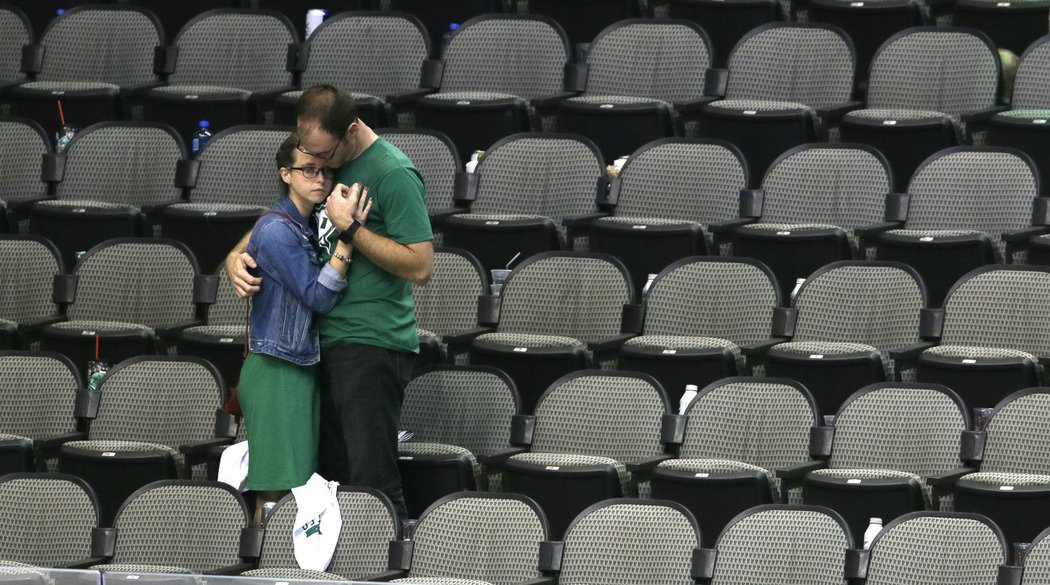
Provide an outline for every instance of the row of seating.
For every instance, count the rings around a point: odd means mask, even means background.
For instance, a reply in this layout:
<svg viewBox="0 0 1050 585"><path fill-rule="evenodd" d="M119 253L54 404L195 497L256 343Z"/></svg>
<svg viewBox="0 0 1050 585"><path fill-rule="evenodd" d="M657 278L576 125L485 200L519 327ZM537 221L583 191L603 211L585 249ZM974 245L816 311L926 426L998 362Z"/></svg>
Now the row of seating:
<svg viewBox="0 0 1050 585"><path fill-rule="evenodd" d="M873 58L864 101L853 101L857 62L852 41L840 28L820 24L768 23L748 32L729 54L726 69L714 68L714 54L705 29L689 20L622 20L605 29L577 60L572 57L569 42L557 23L545 17L491 14L469 20L451 34L438 60L427 60L430 44L420 23L407 15L344 13L329 20L302 46L288 22L268 13L219 11L191 21L168 47L157 48L159 36L148 15L128 7L104 9L73 9L61 16L41 44L26 47L21 65L33 79L25 83L12 71L11 111L39 120L51 131L59 125L56 96L60 94L66 118L82 125L123 116L168 122L187 138L205 116L218 129L255 120L287 123L293 118L298 84L332 83L355 93L368 124L439 129L449 135L462 158L516 131L556 129L591 137L607 162L654 139L678 134L726 138L743 150L757 178L782 151L807 141L841 139L876 145L889 159L900 189L923 158L944 147L981 141L994 120L993 143L1024 143L1042 160L1040 113L1008 114L996 103L1001 65L993 43L977 30L954 27L913 27L889 37ZM1016 90L1027 97L1016 104L1025 110L1047 106L1046 92L1038 83L1046 71L1042 37L1025 54ZM56 50L66 46L81 47L89 39L101 44L119 44L120 51ZM111 34L105 19L119 20L122 38ZM370 56L347 61L346 54ZM105 32L87 35L81 28Z"/></svg>
<svg viewBox="0 0 1050 585"><path fill-rule="evenodd" d="M520 133L493 144L472 173L463 172L447 138L436 132L381 129L381 136L403 149L424 174L428 210L439 243L470 250L486 270L503 267L510 259L549 250L572 249L610 253L625 263L636 288L673 261L693 254L728 253L760 259L775 272L785 303L794 281L835 260L876 258L904 262L918 270L927 284L931 305L939 306L952 283L970 270L986 264L1009 262L1049 263L1050 206L1040 194L1040 174L1027 156L1009 148L957 147L934 153L915 174L906 193L894 194L892 174L885 158L872 147L850 144L806 144L780 154L755 189L748 189L749 165L739 150L724 141L697 139L661 139L639 148L610 182L593 144L582 136ZM113 237L157 235L181 241L191 248L204 272L212 272L280 191L271 159L290 129L243 125L218 133L196 158L188 158L181 140L168 126L151 123L111 122L97 124L79 133L62 154L51 153L40 127L24 119L0 119L7 182L0 190L9 229L43 235L58 245L64 266L73 266L75 254Z"/></svg>
<svg viewBox="0 0 1050 585"><path fill-rule="evenodd" d="M1 527L29 538L4 540L0 547L4 574L47 575L47 571L21 563L89 567L118 578L128 572L135 579L150 580L149 573L166 573L164 582L181 583L179 573L241 574L247 577L290 580L360 580L375 578L413 583L558 584L569 585L600 582L720 584L777 581L822 584L856 582L873 584L933 582L974 585L1043 583L1050 569L1047 532L1040 535L1017 565L999 529L979 514L912 513L887 524L866 550L861 550L835 512L821 507L772 505L753 508L741 514L703 549L699 522L681 506L667 501L607 500L588 508L576 518L566 536L550 541L544 515L529 498L505 494L462 493L440 500L419 519L410 540L402 540L388 499L367 489L340 487L338 494L343 524L333 561L325 572L297 568L291 542L297 503L289 496L278 504L263 530L249 529L243 500L225 485L209 483L161 482L146 486L126 502L114 529L91 530L91 489L71 477L11 475L0 478ZM13 517L30 506L41 510L48 521L21 526ZM185 583L197 583L196 578L187 574Z"/></svg>
<svg viewBox="0 0 1050 585"><path fill-rule="evenodd" d="M656 379L643 373L588 370L570 373L552 383L529 412L514 382L498 369L475 366L437 366L423 369L407 389L401 425L415 437L400 445L400 463L410 517L417 517L435 501L457 491L477 489L523 493L537 501L549 518L551 535L562 535L575 515L598 500L624 496L659 497L681 502L717 533L737 513L752 506L776 501L825 505L841 512L855 538L860 538L870 516L892 519L911 510L938 509L977 511L994 519L1013 542L1027 542L1050 523L1050 472L1037 447L1048 440L1046 420L1050 420L1050 388L1025 388L972 415L955 392L936 383L883 382L862 387L824 418L813 395L798 381L772 377L733 377L715 381L682 403L681 414L674 414L667 392ZM82 377L68 359L53 353L1 352L3 419L0 429L0 472L55 469L84 478L98 494L102 522L109 526L127 495L153 479L215 477L216 449L245 437L245 429L220 410L227 390L212 366L196 357L140 356L115 365L96 388L83 389Z"/></svg>
<svg viewBox="0 0 1050 585"><path fill-rule="evenodd" d="M821 412L831 414L849 393L869 383L898 379L943 383L959 392L971 407L990 406L1014 390L1040 384L1050 352L1047 313L1050 267L986 265L963 276L950 290L943 308L931 307L922 277L905 264L876 261L840 261L816 269L783 307L776 277L758 260L735 257L689 257L672 263L657 275L640 298L622 264L611 256L573 252L548 252L529 257L513 270L497 296L489 294L489 278L466 251L438 248L432 283L414 289L422 364L453 362L493 365L509 373L523 393L527 412L551 382L570 371L598 366L651 373L677 398L686 384L702 385L726 376L760 373L799 380L816 394ZM68 355L82 372L99 356L115 362L137 355L171 351L205 357L216 365L227 383L236 384L246 329L246 307L225 280L225 274L201 275L191 252L177 242L160 239L113 239L87 252L74 272L66 275L48 241L28 236L0 236L5 273L19 276L2 280L5 306L0 316L0 339L5 347L41 347Z"/></svg>

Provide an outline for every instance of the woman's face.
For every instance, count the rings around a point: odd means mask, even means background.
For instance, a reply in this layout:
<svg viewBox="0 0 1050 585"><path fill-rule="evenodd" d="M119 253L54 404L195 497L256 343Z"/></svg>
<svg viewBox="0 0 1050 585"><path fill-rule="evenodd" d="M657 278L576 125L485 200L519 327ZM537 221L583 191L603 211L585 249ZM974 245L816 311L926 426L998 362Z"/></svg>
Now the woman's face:
<svg viewBox="0 0 1050 585"><path fill-rule="evenodd" d="M297 150L294 151L295 161L291 167L284 167L280 169L281 178L289 185L289 196L293 198L308 202L313 205L324 202L331 189L333 171L322 167L325 161Z"/></svg>

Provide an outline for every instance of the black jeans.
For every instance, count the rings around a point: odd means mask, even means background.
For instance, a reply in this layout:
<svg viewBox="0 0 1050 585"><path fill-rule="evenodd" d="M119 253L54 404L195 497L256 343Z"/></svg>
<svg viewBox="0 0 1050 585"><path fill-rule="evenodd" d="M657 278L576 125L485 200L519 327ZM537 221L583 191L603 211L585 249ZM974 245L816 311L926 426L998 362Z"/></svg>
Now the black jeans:
<svg viewBox="0 0 1050 585"><path fill-rule="evenodd" d="M398 465L398 434L401 409L405 388L410 379L415 358L414 354L365 345L349 344L322 350L321 387L321 418L319 452L319 471L327 480L335 480L345 485L372 487L384 493L390 498L401 518L407 518Z"/></svg>

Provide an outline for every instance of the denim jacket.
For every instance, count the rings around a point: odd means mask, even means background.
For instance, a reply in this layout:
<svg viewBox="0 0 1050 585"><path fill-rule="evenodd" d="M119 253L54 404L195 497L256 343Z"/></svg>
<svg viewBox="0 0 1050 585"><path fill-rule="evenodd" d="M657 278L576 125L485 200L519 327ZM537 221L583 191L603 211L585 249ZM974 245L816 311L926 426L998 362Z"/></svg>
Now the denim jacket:
<svg viewBox="0 0 1050 585"><path fill-rule="evenodd" d="M252 299L249 340L250 351L273 356L300 365L314 365L320 361L319 337L314 314L330 311L342 295L347 283L332 266L319 260L316 234L288 197L284 197L270 209L286 215L293 221L276 213L265 213L255 224L247 250L259 266L253 272L263 279L261 287Z"/></svg>

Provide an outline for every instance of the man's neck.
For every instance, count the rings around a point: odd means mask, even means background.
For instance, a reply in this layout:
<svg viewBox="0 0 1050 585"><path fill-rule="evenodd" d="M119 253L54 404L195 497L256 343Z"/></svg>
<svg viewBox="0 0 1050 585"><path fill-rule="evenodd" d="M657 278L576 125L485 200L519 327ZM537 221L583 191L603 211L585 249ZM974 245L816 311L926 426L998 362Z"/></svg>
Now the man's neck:
<svg viewBox="0 0 1050 585"><path fill-rule="evenodd" d="M352 161L359 157L364 152L378 139L378 135L368 126L359 120L358 122L359 126L355 143L356 150L346 162Z"/></svg>

